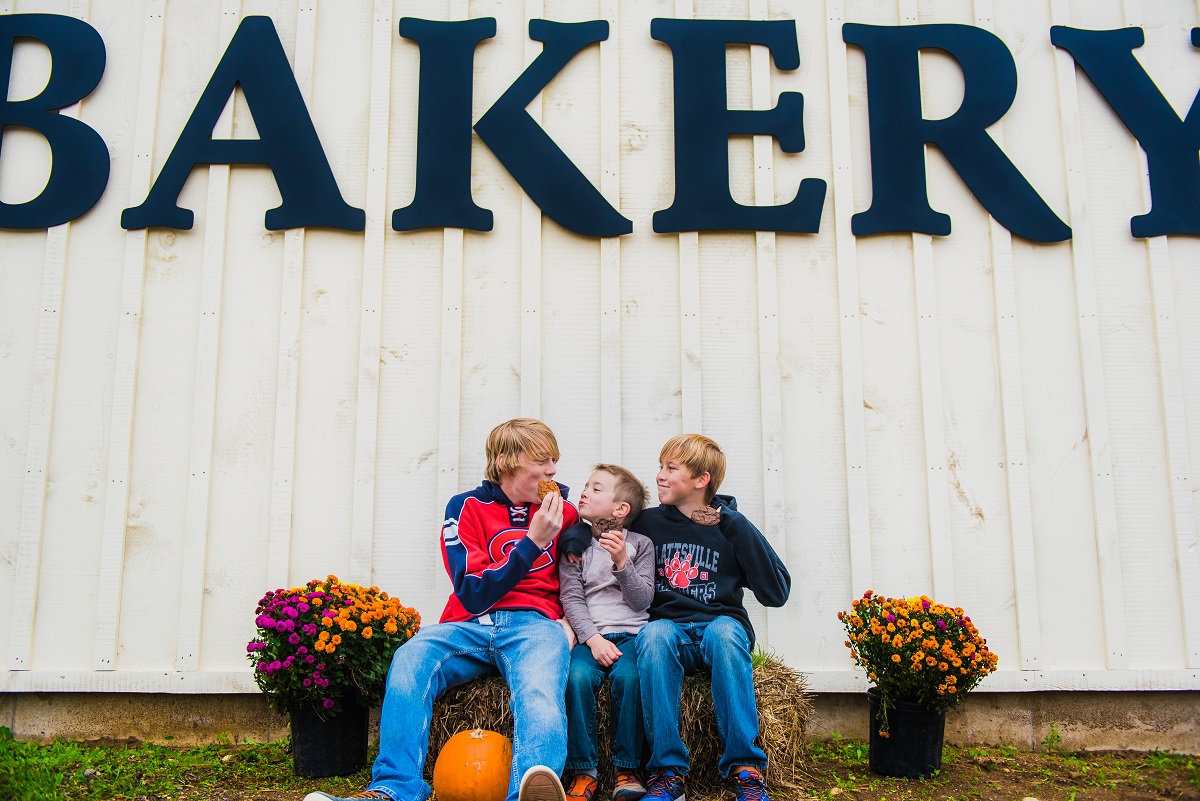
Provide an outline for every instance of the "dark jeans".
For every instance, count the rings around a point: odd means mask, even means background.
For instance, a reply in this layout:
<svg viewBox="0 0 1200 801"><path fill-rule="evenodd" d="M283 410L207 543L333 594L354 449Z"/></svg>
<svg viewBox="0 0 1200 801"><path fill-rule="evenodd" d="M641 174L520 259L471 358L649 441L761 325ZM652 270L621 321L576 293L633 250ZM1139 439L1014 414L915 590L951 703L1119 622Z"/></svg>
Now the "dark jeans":
<svg viewBox="0 0 1200 801"><path fill-rule="evenodd" d="M634 643L636 635L627 633L602 635L621 650L622 656L609 668L600 665L593 657L587 645L580 643L572 649L566 692L567 726L567 748L566 769L577 771L595 769L598 763L595 693L606 676L610 678L610 688L614 739L613 746L613 765L619 768L635 769L640 766L644 737L636 651Z"/></svg>

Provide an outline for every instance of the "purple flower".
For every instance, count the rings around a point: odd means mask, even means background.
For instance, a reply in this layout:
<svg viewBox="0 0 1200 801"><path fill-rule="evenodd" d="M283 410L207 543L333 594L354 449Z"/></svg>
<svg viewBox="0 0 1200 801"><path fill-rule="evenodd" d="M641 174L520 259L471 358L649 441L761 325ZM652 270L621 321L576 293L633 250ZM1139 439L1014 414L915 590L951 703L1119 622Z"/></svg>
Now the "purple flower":
<svg viewBox="0 0 1200 801"><path fill-rule="evenodd" d="M297 606L298 612L302 614L309 612L311 608L308 603L300 602Z"/></svg>
<svg viewBox="0 0 1200 801"><path fill-rule="evenodd" d="M312 684L312 680L308 678L306 678L302 681L302 685L305 687L310 687Z"/></svg>
<svg viewBox="0 0 1200 801"><path fill-rule="evenodd" d="M311 665L315 662L315 657L310 654L310 655L305 656L304 660L305 664Z"/></svg>
<svg viewBox="0 0 1200 801"><path fill-rule="evenodd" d="M288 624L290 621L281 620L274 623L274 627L278 632L283 632L288 630Z"/></svg>
<svg viewBox="0 0 1200 801"><path fill-rule="evenodd" d="M265 660L257 663L256 669L260 672L268 672L269 664Z"/></svg>
<svg viewBox="0 0 1200 801"><path fill-rule="evenodd" d="M896 615L888 614L885 619L890 623L894 623L896 619Z"/></svg>
<svg viewBox="0 0 1200 801"><path fill-rule="evenodd" d="M335 702L330 698L326 698L323 702L323 707L326 709L330 709L334 706Z"/></svg>
<svg viewBox="0 0 1200 801"><path fill-rule="evenodd" d="M946 631L947 626L946 626L945 622L941 620L937 620L935 624L940 631Z"/></svg>
<svg viewBox="0 0 1200 801"><path fill-rule="evenodd" d="M299 644L301 642L301 638L299 634L293 633L289 637L289 643L294 646Z"/></svg>
<svg viewBox="0 0 1200 801"><path fill-rule="evenodd" d="M298 655L303 655L308 653L308 650L306 646L300 646L295 653Z"/></svg>
<svg viewBox="0 0 1200 801"><path fill-rule="evenodd" d="M299 613L295 607L289 606L285 606L282 611L290 618L294 619L298 617Z"/></svg>
<svg viewBox="0 0 1200 801"><path fill-rule="evenodd" d="M924 610L928 610L931 606L931 603L928 601L922 601L922 606Z"/></svg>
<svg viewBox="0 0 1200 801"><path fill-rule="evenodd" d="M324 663L320 663L316 665L318 671L319 670L323 670L325 669L325 665Z"/></svg>
<svg viewBox="0 0 1200 801"><path fill-rule="evenodd" d="M320 678L320 674L319 670L315 670L314 672L313 670L312 676L315 680Z"/></svg>
<svg viewBox="0 0 1200 801"><path fill-rule="evenodd" d="M305 635L312 636L317 633L317 625L310 623L302 625L302 630Z"/></svg>
<svg viewBox="0 0 1200 801"><path fill-rule="evenodd" d="M282 669L283 665L279 660L275 660L269 664L269 668L272 672L276 672Z"/></svg>

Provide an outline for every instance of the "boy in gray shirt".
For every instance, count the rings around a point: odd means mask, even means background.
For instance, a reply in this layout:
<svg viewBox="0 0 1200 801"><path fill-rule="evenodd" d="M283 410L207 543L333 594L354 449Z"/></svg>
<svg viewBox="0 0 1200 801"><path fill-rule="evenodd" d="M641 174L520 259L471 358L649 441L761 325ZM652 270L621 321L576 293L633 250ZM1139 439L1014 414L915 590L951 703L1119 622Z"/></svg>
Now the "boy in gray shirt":
<svg viewBox="0 0 1200 801"><path fill-rule="evenodd" d="M597 464L583 489L577 504L582 522L562 534L566 556L560 560L560 594L565 616L580 642L572 649L566 696L568 731L566 769L576 771L567 794L569 801L589 801L598 789L595 692L607 674L610 679L614 731L613 758L614 768L613 801L634 801L646 793L635 771L640 767L644 735L634 639L648 619L648 609L654 594L654 546L648 538L626 529L626 523L635 519L649 499L646 489L630 471L615 465Z"/></svg>

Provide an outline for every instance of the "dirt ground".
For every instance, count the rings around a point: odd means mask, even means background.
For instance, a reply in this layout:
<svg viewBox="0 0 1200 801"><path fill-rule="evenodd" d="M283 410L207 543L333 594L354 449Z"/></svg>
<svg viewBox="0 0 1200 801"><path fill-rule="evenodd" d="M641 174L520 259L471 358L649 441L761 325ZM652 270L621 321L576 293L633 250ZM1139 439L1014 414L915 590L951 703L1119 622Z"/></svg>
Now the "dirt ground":
<svg viewBox="0 0 1200 801"><path fill-rule="evenodd" d="M945 749L941 772L925 780L890 779L870 772L867 762L865 742L849 742L825 746L817 745L800 798L849 799L856 801L898 801L902 799L1036 799L1040 801L1081 801L1088 798L1103 801L1146 801L1166 799L1200 799L1200 769L1195 758L1157 752L1089 752L1071 753L1054 750L1039 752L1020 751L1012 747Z"/></svg>

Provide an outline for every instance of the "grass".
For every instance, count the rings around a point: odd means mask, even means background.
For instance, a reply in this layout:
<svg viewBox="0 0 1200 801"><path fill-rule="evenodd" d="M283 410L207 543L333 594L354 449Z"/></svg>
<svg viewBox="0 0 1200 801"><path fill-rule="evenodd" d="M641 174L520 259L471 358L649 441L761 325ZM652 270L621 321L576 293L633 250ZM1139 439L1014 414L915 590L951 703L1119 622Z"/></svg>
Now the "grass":
<svg viewBox="0 0 1200 801"><path fill-rule="evenodd" d="M942 771L921 782L880 777L870 771L868 747L864 741L835 736L824 742L812 742L803 793L795 795L772 794L775 801L806 801L814 799L867 801L1001 799L1032 797L1045 801L1124 801L1128 799L1200 799L1200 771L1196 757L1168 751L1101 753L1069 752L1059 747L1037 752L1007 746L945 747ZM64 799L131 801L266 801L276 799L297 801L314 789L346 795L367 787L369 769L347 777L314 780L294 777L287 742L234 744L230 738L209 746L184 748L142 743L90 744L62 741L44 745L14 741L7 729L0 728L0 799L7 801L57 801ZM716 797L692 796L697 801L729 799L730 791Z"/></svg>

